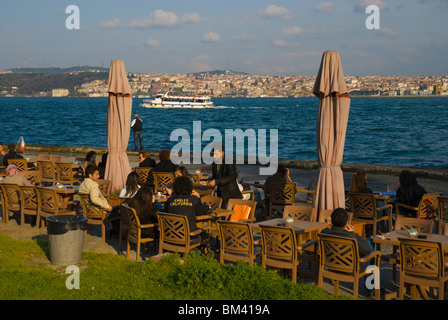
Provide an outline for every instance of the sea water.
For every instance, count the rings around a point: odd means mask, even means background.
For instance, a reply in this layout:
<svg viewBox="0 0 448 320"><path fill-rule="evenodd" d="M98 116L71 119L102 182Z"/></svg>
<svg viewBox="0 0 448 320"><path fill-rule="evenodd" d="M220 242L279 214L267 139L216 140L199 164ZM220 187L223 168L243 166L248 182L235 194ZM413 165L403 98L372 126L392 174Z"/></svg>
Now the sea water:
<svg viewBox="0 0 448 320"><path fill-rule="evenodd" d="M440 168L448 168L448 97L353 97L351 103L343 159L343 163L361 163ZM174 129L185 129L193 135L193 121L201 121L202 132L209 128L218 129L224 138L225 129L255 129L278 130L278 154L280 158L317 160L316 127L318 104L318 98L304 97L302 98L213 98L214 108L202 109L169 109L143 108L139 106L143 99L134 98L132 114L138 113L144 123L143 132L144 148L149 149L170 149L179 142L169 140ZM58 146L78 146L107 147L107 98L74 98L0 97L0 110L2 117L0 128L0 144L16 143L22 135L26 144L34 144ZM131 131L128 148L134 149L133 135ZM210 142L203 142L204 146Z"/></svg>

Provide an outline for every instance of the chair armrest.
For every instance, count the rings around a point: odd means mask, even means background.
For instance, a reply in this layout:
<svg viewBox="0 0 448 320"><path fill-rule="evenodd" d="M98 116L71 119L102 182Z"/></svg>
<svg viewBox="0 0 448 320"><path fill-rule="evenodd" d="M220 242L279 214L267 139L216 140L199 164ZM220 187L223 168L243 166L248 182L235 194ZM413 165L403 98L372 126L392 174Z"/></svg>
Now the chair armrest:
<svg viewBox="0 0 448 320"><path fill-rule="evenodd" d="M407 209L412 209L410 210L418 211L418 207L414 207L400 203L397 203L396 206L397 208L400 207Z"/></svg>
<svg viewBox="0 0 448 320"><path fill-rule="evenodd" d="M377 207L377 211L383 210L389 208L389 210L392 210L393 206L392 204L388 204L386 205L381 207Z"/></svg>
<svg viewBox="0 0 448 320"><path fill-rule="evenodd" d="M141 229L156 227L159 225L157 223L153 223L151 224L146 224L138 226L140 229Z"/></svg>
<svg viewBox="0 0 448 320"><path fill-rule="evenodd" d="M256 219L254 218L249 218L247 219L243 219L239 220L239 222L246 223L252 223L256 221Z"/></svg>
<svg viewBox="0 0 448 320"><path fill-rule="evenodd" d="M196 230L197 231L190 232L190 236L195 236L201 234L202 232L207 230L207 228L200 228Z"/></svg>
<svg viewBox="0 0 448 320"><path fill-rule="evenodd" d="M311 240L310 240L299 246L298 247L299 250L302 250L307 248L313 245L317 245L318 242L317 239L313 239Z"/></svg>
<svg viewBox="0 0 448 320"><path fill-rule="evenodd" d="M375 250L373 251L367 255L360 258L359 261L360 262L366 262L375 257L378 256L379 259L381 256L381 252L377 250Z"/></svg>

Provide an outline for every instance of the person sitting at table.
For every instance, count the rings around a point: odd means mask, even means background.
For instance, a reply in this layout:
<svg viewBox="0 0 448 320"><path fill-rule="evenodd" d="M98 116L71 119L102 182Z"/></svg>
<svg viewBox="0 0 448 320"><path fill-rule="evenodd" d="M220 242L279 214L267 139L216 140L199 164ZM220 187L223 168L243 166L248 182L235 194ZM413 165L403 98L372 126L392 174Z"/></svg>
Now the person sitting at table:
<svg viewBox="0 0 448 320"><path fill-rule="evenodd" d="M6 169L6 174L5 178L1 181L1 183L6 184L14 184L20 186L33 186L33 184L23 175L19 172L17 166L13 165L9 165Z"/></svg>
<svg viewBox="0 0 448 320"><path fill-rule="evenodd" d="M138 174L134 171L133 171L128 174L125 188L121 189L119 196L120 197L132 198L137 192L140 188L140 186L138 183Z"/></svg>
<svg viewBox="0 0 448 320"><path fill-rule="evenodd" d="M157 204L155 202L153 193L150 187L146 186L142 186L136 193L132 198L127 201L130 207L134 208L140 221L141 225L148 224L157 223L157 216L156 214L158 210ZM141 233L142 237L146 238L147 237L151 238L158 237L158 232L157 228L143 228Z"/></svg>
<svg viewBox="0 0 448 320"><path fill-rule="evenodd" d="M155 168L156 166L156 162L154 159L150 158L150 156L149 152L145 151L140 151L139 155L139 159L140 163L139 162L139 167L148 167Z"/></svg>
<svg viewBox="0 0 448 320"><path fill-rule="evenodd" d="M349 189L350 193L358 193L373 194L373 190L368 187L367 177L365 172L363 170L359 170L357 171L356 171L352 178L351 184Z"/></svg>
<svg viewBox="0 0 448 320"><path fill-rule="evenodd" d="M96 155L97 155L95 151L89 151L86 155L85 159L86 161L86 165L93 165L97 166L96 161Z"/></svg>
<svg viewBox="0 0 448 320"><path fill-rule="evenodd" d="M216 143L213 147L213 157L214 159L212 165L212 180L208 182L207 186L213 187L217 186L217 196L223 199L222 203L222 207L225 208L229 199L242 199L243 197L237 182L237 175L238 177L236 166L234 163L226 163L225 158L225 151L221 143Z"/></svg>
<svg viewBox="0 0 448 320"><path fill-rule="evenodd" d="M195 181L193 177L189 174L188 169L184 166L179 166L175 172L175 178L182 176L187 177L191 180L194 185Z"/></svg>
<svg viewBox="0 0 448 320"><path fill-rule="evenodd" d="M11 143L7 145L8 149L8 153L4 154L3 157L3 166L7 167L8 165L8 159L24 159L22 155L18 154L16 151L16 145L12 143ZM30 169L36 167L36 164L34 163L28 163L28 169Z"/></svg>
<svg viewBox="0 0 448 320"><path fill-rule="evenodd" d="M99 173L97 165L88 165L85 170L85 174L86 178L82 182L79 187L78 193L83 194L89 194L89 199L92 204L104 209L110 212L113 209L106 198L102 194L97 181L99 178Z"/></svg>
<svg viewBox="0 0 448 320"><path fill-rule="evenodd" d="M0 165L3 165L4 157L6 154L6 153L3 148L3 146L0 142Z"/></svg>
<svg viewBox="0 0 448 320"><path fill-rule="evenodd" d="M159 157L160 161L156 164L155 171L158 172L167 172L172 173L174 174L177 168L177 164L176 166L170 159L170 151L168 150L161 150L159 153Z"/></svg>
<svg viewBox="0 0 448 320"><path fill-rule="evenodd" d="M358 247L360 258L369 254L374 250L372 238L365 239L354 232L354 227L349 223L347 210L343 208L337 208L332 212L331 217L331 228L322 229L321 233L338 236L356 239Z"/></svg>
<svg viewBox="0 0 448 320"><path fill-rule="evenodd" d="M397 190L396 195L396 202L413 207L417 207L424 194L427 193L424 187L418 184L417 179L415 175L409 171L405 170L400 173L399 178L400 185ZM416 217L416 211L411 209L403 208L399 208L399 214L409 217Z"/></svg>
<svg viewBox="0 0 448 320"><path fill-rule="evenodd" d="M270 184L273 183L291 183L292 181L289 174L289 169L283 165L279 164L276 173L272 175L267 177L263 186L264 198L264 209L262 210L268 211L269 198L270 188Z"/></svg>
<svg viewBox="0 0 448 320"><path fill-rule="evenodd" d="M101 160L98 164L98 168L100 175L100 179L104 179L106 166L107 162L108 153L103 153L105 154L102 154Z"/></svg>
<svg viewBox="0 0 448 320"><path fill-rule="evenodd" d="M189 224L190 232L194 232L197 228L196 223L196 216L199 216L208 214L208 206L202 203L199 197L192 195L193 187L191 180L186 177L181 176L176 179L173 184L173 194L167 200L164 207L164 211L168 213L172 213L186 216Z"/></svg>

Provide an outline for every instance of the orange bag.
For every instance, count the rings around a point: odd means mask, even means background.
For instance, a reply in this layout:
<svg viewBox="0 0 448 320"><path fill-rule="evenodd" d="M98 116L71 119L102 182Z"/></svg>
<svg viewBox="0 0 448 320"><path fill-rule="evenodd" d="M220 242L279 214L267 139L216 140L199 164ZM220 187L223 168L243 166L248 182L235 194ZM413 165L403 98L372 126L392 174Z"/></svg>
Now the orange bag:
<svg viewBox="0 0 448 320"><path fill-rule="evenodd" d="M229 221L239 221L244 219L248 219L251 208L250 206L244 205L235 205L233 208L234 213L231 215Z"/></svg>

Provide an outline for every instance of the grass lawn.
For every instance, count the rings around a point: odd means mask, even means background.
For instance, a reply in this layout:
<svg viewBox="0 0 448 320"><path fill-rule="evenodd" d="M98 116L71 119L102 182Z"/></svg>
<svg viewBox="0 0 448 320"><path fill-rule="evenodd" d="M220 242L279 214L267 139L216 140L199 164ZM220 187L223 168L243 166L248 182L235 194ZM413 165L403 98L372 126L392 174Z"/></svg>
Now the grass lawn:
<svg viewBox="0 0 448 320"><path fill-rule="evenodd" d="M335 297L326 293L312 284L294 284L288 279L283 279L276 273L256 265L252 267L245 263L238 263L234 265L221 265L214 257L197 254L191 254L180 259L179 255L170 255L160 262L147 261L138 263L118 255L84 252L82 261L78 266L80 289L67 289L65 280L73 281L73 275L65 272L67 268L50 263L47 242L15 240L6 235L0 234L0 299L13 300L171 300L319 300L350 299L350 296Z"/></svg>

